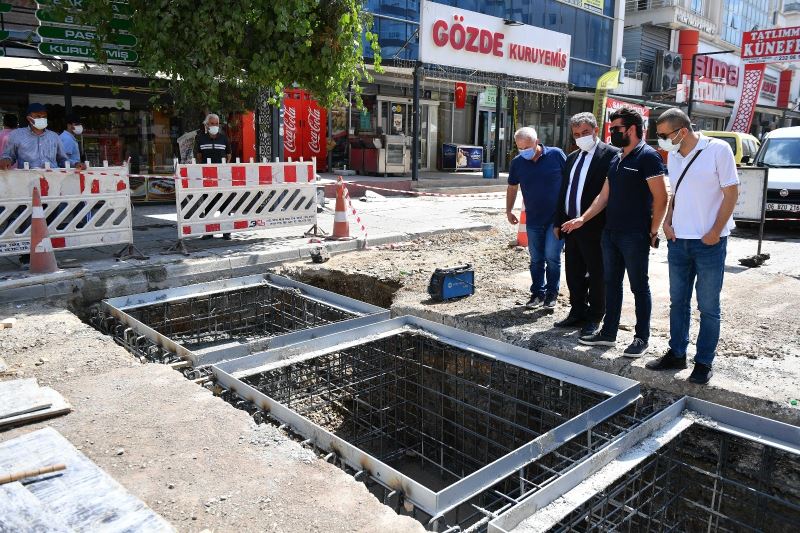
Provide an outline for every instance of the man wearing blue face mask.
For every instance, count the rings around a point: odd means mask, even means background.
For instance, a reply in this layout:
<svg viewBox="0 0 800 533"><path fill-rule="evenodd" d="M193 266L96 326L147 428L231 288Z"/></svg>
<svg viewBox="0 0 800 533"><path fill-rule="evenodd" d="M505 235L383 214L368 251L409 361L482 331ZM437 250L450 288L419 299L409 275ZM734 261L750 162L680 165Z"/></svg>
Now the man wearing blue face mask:
<svg viewBox="0 0 800 533"><path fill-rule="evenodd" d="M564 152L558 148L544 146L539 142L536 130L531 127L522 127L515 134L515 141L520 154L511 161L508 182L506 208L508 221L512 224L518 224L518 218L512 213L518 190L521 186L527 221L526 228L530 255L531 295L526 307L533 309L543 307L550 309L555 308L560 285L561 255L564 241L557 238L553 230L553 225L566 159Z"/></svg>

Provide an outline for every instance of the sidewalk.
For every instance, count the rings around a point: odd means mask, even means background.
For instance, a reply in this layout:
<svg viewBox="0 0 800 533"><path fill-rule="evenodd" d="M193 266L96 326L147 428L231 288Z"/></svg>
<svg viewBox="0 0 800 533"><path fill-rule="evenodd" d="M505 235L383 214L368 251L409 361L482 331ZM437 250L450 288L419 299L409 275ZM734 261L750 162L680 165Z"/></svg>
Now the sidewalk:
<svg viewBox="0 0 800 533"><path fill-rule="evenodd" d="M378 190L374 191L385 196L401 195L403 191L415 191L433 193L464 194L476 194L486 192L501 192L506 190L508 176L508 172L500 172L498 179L485 179L481 172L470 172L462 171L458 172L442 171L420 171L418 182L413 182L410 176L397 176L343 175L331 173L320 173L320 182L326 186L326 196L332 197L336 194L332 186L340 178L346 183L357 183L396 191ZM364 196L365 187L350 187L350 193L352 197L359 197Z"/></svg>
<svg viewBox="0 0 800 533"><path fill-rule="evenodd" d="M309 227L295 227L272 229L248 233L234 233L231 241L216 238L211 240L192 239L184 241L191 255L187 256L167 250L176 243L178 237L175 208L172 204L134 206L134 244L149 259L116 261L113 254L122 247L104 247L58 252L57 259L63 271L44 276L33 276L21 268L16 257L0 256L0 303L45 298L81 298L89 302L103 298L216 279L263 272L269 267L285 261L307 258L311 250L319 245L303 234ZM403 241L422 236L464 230L486 229L490 227L476 215L462 213L468 208L499 205L501 194L490 198L449 198L444 202L436 198L387 198L373 197L366 201L354 200L353 205L361 217L367 229L367 246ZM348 241L322 241L332 254L358 250L365 247L364 237L351 216L350 221L350 235L358 238ZM318 215L318 226L329 233L333 226L333 202L328 199L326 209Z"/></svg>

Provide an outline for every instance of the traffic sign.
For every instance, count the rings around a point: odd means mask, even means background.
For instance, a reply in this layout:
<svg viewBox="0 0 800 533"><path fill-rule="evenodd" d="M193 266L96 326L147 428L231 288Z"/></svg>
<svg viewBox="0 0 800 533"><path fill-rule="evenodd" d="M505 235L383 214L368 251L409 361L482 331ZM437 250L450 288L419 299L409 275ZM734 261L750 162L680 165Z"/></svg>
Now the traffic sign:
<svg viewBox="0 0 800 533"><path fill-rule="evenodd" d="M49 40L53 39L70 41L72 43L84 43L88 44L96 38L96 34L94 30L85 29L82 27L61 27L45 26L43 25L38 27L37 31L40 37ZM133 35L116 33L110 35L106 43L111 45L115 45L127 47L134 47L137 43L137 38Z"/></svg>
<svg viewBox="0 0 800 533"><path fill-rule="evenodd" d="M96 60L97 58L94 47L74 44L64 44L48 42L43 42L38 45L39 52L44 55L74 58L89 60ZM138 54L133 50L117 48L109 48L104 50L107 54L109 62L134 63L138 60Z"/></svg>
<svg viewBox="0 0 800 533"><path fill-rule="evenodd" d="M0 3L0 13L7 13L11 11L12 7L12 5L5 3Z"/></svg>
<svg viewBox="0 0 800 533"><path fill-rule="evenodd" d="M38 3L42 5L56 6L68 8L74 11L79 11L83 10L83 0L38 0ZM128 4L127 0L112 0L111 7L115 15L120 15L129 16L133 14L133 8Z"/></svg>
<svg viewBox="0 0 800 533"><path fill-rule="evenodd" d="M68 25L74 27L80 27L84 29L90 29L94 30L95 28L91 26L82 24L80 22L74 13L58 13L51 9L47 8L37 9L35 13L36 18L41 22ZM114 17L109 21L112 29L121 30L130 30L132 26L130 18L118 18Z"/></svg>

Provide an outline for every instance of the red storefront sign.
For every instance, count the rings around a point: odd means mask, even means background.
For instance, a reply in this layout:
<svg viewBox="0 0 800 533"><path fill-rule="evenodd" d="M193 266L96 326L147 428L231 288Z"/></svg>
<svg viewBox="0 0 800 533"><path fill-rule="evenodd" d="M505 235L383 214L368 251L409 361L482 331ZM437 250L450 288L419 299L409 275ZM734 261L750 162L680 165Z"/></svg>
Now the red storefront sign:
<svg viewBox="0 0 800 533"><path fill-rule="evenodd" d="M467 91L467 87L466 83L458 82L455 85L455 109L465 109Z"/></svg>
<svg viewBox="0 0 800 533"><path fill-rule="evenodd" d="M614 112L623 107L627 107L639 112L643 118L643 133L646 138L647 131L649 124L650 108L648 107L626 102L609 97L607 101L606 113L603 128L603 138L604 142L609 143L611 138L610 131L610 115Z"/></svg>
<svg viewBox="0 0 800 533"><path fill-rule="evenodd" d="M743 33L741 58L746 63L759 63L789 61L800 60L800 26L785 28L777 28L765 30L751 31Z"/></svg>
<svg viewBox="0 0 800 533"><path fill-rule="evenodd" d="M296 160L302 158L309 160L316 156L318 171L327 170L327 133L326 129L327 119L327 112L316 103L306 91L297 89L285 90L283 122L284 157Z"/></svg>
<svg viewBox="0 0 800 533"><path fill-rule="evenodd" d="M739 67L727 63L708 56L697 56L695 66L695 79L704 77L713 79L722 77L729 86L737 87L739 82Z"/></svg>

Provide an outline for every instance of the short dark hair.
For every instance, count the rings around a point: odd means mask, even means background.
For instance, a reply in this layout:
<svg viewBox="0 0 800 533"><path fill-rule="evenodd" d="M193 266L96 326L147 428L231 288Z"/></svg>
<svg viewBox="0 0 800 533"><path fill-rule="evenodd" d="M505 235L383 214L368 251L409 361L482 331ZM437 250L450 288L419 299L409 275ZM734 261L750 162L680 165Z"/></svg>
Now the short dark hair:
<svg viewBox="0 0 800 533"><path fill-rule="evenodd" d="M661 114L656 121L657 125L667 122L674 128L686 128L691 130L691 121L687 114L682 110L678 108L670 108Z"/></svg>
<svg viewBox="0 0 800 533"><path fill-rule="evenodd" d="M618 119L622 119L623 125L627 128L635 125L638 138L643 138L643 119L641 114L634 109L627 107L622 107L614 112L610 115L610 121L612 122Z"/></svg>
<svg viewBox="0 0 800 533"><path fill-rule="evenodd" d="M8 113L3 115L3 126L7 128L17 128L19 123L17 115Z"/></svg>

